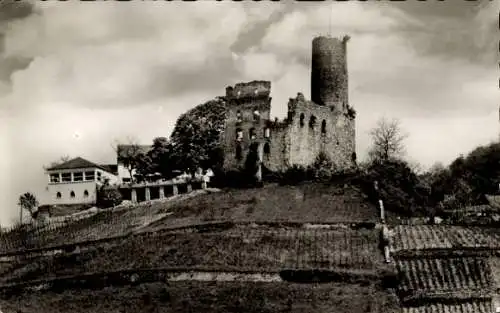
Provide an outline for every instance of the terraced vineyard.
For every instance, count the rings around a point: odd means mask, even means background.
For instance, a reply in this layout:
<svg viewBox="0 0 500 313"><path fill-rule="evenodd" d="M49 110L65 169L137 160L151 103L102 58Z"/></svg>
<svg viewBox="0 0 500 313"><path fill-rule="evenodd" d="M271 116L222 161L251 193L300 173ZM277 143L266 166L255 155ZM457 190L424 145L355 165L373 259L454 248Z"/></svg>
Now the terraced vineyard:
<svg viewBox="0 0 500 313"><path fill-rule="evenodd" d="M2 277L3 282L17 282L35 279L53 278L58 276L132 269L161 268L175 268L207 270L273 272L285 269L327 269L374 270L383 264L382 256L377 246L378 232L374 230L359 231L347 230L310 230L298 229L278 230L242 228L218 233L183 233L158 235L154 233L129 238L121 242L70 255L59 255L28 261L17 265Z"/></svg>
<svg viewBox="0 0 500 313"><path fill-rule="evenodd" d="M0 307L5 312L42 313L90 313L167 312L171 313L202 312L224 313L233 312L254 312L269 313L282 312L301 313L305 312L326 313L393 313L400 312L397 301L390 294L370 286L335 284L298 284L282 282L278 283L221 282L183 281L182 282L156 283L143 284L138 286L110 287L99 289L88 289L30 292L0 299Z"/></svg>
<svg viewBox="0 0 500 313"><path fill-rule="evenodd" d="M403 313L494 313L491 300L474 300L463 303L453 304L445 304L441 303L431 304L425 306L413 307L407 307L403 309Z"/></svg>
<svg viewBox="0 0 500 313"><path fill-rule="evenodd" d="M436 258L428 258L405 260L401 260L397 261L397 267L399 272L403 274L403 278L399 288L403 293L411 293L420 292L429 293L459 291L476 291L487 290L492 287L491 272L489 267L487 258L465 257L459 258L442 259Z"/></svg>
<svg viewBox="0 0 500 313"><path fill-rule="evenodd" d="M173 206L184 200L203 194L203 191L197 191L192 194L182 195L174 199L166 201L158 201L150 203L144 203L129 207L123 206L108 210L101 211L87 218L80 219L75 221L59 222L27 226L27 230L23 232L16 230L8 232L0 233L0 254L27 249L36 249L73 243L97 240L124 235L136 227L155 221L156 219L165 217L166 208Z"/></svg>
<svg viewBox="0 0 500 313"><path fill-rule="evenodd" d="M413 226L401 225L394 228L394 235L392 247L393 251L411 250L434 249L483 248L500 249L500 230L475 227L468 227L441 225L423 225Z"/></svg>

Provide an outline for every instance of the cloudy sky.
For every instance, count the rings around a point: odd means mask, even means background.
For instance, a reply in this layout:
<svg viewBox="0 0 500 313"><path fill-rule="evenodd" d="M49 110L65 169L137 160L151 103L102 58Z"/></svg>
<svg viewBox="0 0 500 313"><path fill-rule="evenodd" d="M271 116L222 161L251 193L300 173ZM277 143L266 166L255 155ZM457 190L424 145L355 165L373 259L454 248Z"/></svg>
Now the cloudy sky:
<svg viewBox="0 0 500 313"><path fill-rule="evenodd" d="M43 201L46 178L42 167L64 155L81 156L95 162L111 163L116 160L110 143L131 136L148 145L155 136L169 136L178 115L198 104L224 93L225 87L239 82L260 79L272 81L273 116L285 116L287 99L301 92L309 96L311 39L318 34L349 35L348 54L350 101L357 111L357 150L360 157L365 156L369 143L368 131L380 117L399 118L409 136L406 150L411 160L428 166L437 161L447 163L460 154L497 139L500 128L498 122L497 17L500 7L498 1L470 2L457 0L431 3L423 2L399 3L322 2L317 4L248 2L244 3L201 1L186 3L161 1L103 2L47 2L3 4L0 10L0 165L3 174L0 179L0 224L8 225L17 214L16 200L21 192L32 191Z"/></svg>

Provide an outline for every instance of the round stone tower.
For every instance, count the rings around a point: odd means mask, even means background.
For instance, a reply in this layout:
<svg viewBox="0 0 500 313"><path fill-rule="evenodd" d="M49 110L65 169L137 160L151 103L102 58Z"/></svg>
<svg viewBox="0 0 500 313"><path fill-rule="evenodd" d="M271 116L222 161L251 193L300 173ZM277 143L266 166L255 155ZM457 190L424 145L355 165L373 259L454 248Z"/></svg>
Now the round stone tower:
<svg viewBox="0 0 500 313"><path fill-rule="evenodd" d="M313 39L312 44L311 86L311 100L318 104L333 107L339 111L343 111L346 107L348 103L348 78L347 69L346 46L349 37L345 36L341 39L329 37L321 36Z"/></svg>

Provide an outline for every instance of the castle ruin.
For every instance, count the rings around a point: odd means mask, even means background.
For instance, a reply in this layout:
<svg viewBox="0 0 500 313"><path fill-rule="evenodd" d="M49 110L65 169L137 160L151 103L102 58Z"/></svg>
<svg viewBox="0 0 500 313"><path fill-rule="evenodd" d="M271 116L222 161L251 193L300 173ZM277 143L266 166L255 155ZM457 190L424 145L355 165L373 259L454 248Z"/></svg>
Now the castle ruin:
<svg viewBox="0 0 500 313"><path fill-rule="evenodd" d="M337 170L345 170L354 166L355 154L355 112L349 104L348 97L348 81L346 47L349 37L335 38L321 36L312 39L311 86L311 100L306 100L301 93L289 100L287 117L284 121L270 120L271 102L270 92L272 84L268 81L255 81L237 84L233 87L227 87L225 99L227 108L224 138L224 170L229 171L237 171L242 169L250 152L258 154L258 164L271 171L283 171L295 165L307 167L312 164L322 152L335 164Z"/></svg>

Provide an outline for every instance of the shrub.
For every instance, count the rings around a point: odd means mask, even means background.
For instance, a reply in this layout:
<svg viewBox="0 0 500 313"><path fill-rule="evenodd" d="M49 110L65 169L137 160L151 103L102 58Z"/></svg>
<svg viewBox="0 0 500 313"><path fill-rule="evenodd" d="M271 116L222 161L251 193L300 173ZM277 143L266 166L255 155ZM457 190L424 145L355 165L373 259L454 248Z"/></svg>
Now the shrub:
<svg viewBox="0 0 500 313"><path fill-rule="evenodd" d="M120 192L117 187L111 186L103 186L98 190L97 197L97 201L96 206L100 208L104 208L113 207L118 205L122 203L123 199L123 198Z"/></svg>
<svg viewBox="0 0 500 313"><path fill-rule="evenodd" d="M316 158L314 163L308 168L309 176L315 180L326 181L330 180L333 176L335 172L335 167L333 163L327 155L321 152Z"/></svg>
<svg viewBox="0 0 500 313"><path fill-rule="evenodd" d="M358 179L360 187L363 189L364 193L368 195L372 201L377 202L379 198L384 201L384 205L387 210L407 216L425 215L428 216L435 213L430 210L429 200L430 194L430 188L417 176L406 162L399 160L389 160L381 162L375 162L368 166ZM379 189L378 193L375 192L373 186L374 181L378 181Z"/></svg>
<svg viewBox="0 0 500 313"><path fill-rule="evenodd" d="M211 185L218 188L245 188L250 186L251 182L251 177L248 177L247 173L243 171L221 171L216 173L211 181Z"/></svg>
<svg viewBox="0 0 500 313"><path fill-rule="evenodd" d="M307 169L299 165L295 165L280 174L279 183L282 185L296 185L304 181L308 180L309 177Z"/></svg>

